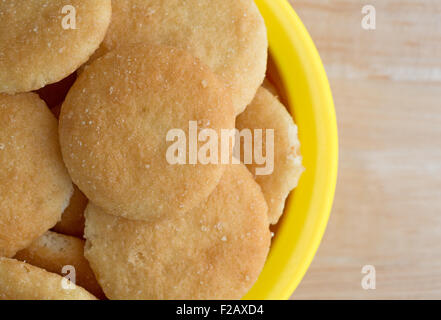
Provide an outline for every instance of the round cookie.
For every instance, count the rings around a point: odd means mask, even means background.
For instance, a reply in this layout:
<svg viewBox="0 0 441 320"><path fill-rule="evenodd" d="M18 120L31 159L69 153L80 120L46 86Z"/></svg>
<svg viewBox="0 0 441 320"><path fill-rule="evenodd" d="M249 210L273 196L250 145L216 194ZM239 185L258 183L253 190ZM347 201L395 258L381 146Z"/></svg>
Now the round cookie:
<svg viewBox="0 0 441 320"><path fill-rule="evenodd" d="M13 96L0 94L0 223L0 256L12 257L18 250L25 248L33 241L55 225L61 217L62 213L69 203L73 190L72 183L62 160L58 139L57 122L55 118L42 100L35 93L26 93Z"/></svg>
<svg viewBox="0 0 441 320"><path fill-rule="evenodd" d="M269 219L272 224L276 224L282 214L287 196L297 185L299 179L304 169L302 166L302 159L300 153L300 144L297 134L297 128L291 116L288 112L283 104L265 88L261 87L258 91L253 101L242 114L237 117L236 122L237 129L241 130L246 129L274 129L274 169L272 173L268 175L256 175L255 178L257 182L261 187L268 204L269 210ZM255 175L256 168L263 167L254 162L251 164L247 164L248 169ZM263 140L263 150L266 150L266 137L264 133Z"/></svg>
<svg viewBox="0 0 441 320"><path fill-rule="evenodd" d="M63 289L62 284L63 278L57 274L51 273L39 268L17 260L0 257L0 300L96 300L95 297L84 289L78 286L74 289Z"/></svg>
<svg viewBox="0 0 441 320"><path fill-rule="evenodd" d="M208 68L186 52L169 47L152 47L139 45L119 49L100 58L85 69L69 92L62 107L59 132L63 157L72 179L89 200L110 213L132 219L145 220L171 214L183 213L191 209L210 194L218 183L225 168L223 164L191 164L191 158L197 154L190 153L189 121L197 121L199 128L210 128L220 136L221 129L234 129L235 117L230 93L223 84ZM181 149L186 164L170 164L174 160L167 156L169 149L179 141L174 138L167 143L167 136L179 129L188 143Z"/></svg>
<svg viewBox="0 0 441 320"><path fill-rule="evenodd" d="M0 93L14 93L32 91L61 80L73 72L87 60L99 46L104 37L110 22L111 14L111 0L86 1L82 0L28 0L26 1L0 1Z"/></svg>
<svg viewBox="0 0 441 320"><path fill-rule="evenodd" d="M112 0L112 20L107 34L95 57L112 50L121 45L137 43L151 43L159 45L168 45L184 49L199 58L221 77L232 91L233 102L237 114L243 111L252 99L264 78L266 69L268 44L265 23L253 0L224 0L220 1L206 0Z"/></svg>
<svg viewBox="0 0 441 320"><path fill-rule="evenodd" d="M68 272L63 273L63 267L72 265L75 269L75 283L84 288L99 298L105 298L104 293L97 282L88 262L84 256L84 240L54 232L48 231L43 235L32 243L29 247L18 252L14 258L53 273L63 276Z"/></svg>
<svg viewBox="0 0 441 320"><path fill-rule="evenodd" d="M53 230L62 234L74 236L79 238L83 238L85 218L84 217L84 211L87 205L88 200L80 190L74 184L74 191L72 196L70 200L69 206L65 209L62 215L61 220L54 226Z"/></svg>
<svg viewBox="0 0 441 320"><path fill-rule="evenodd" d="M107 297L113 299L239 299L252 287L263 267L270 245L270 234L267 216L267 205L259 187L243 165L231 165L226 171L215 191L199 206L187 214L163 219L157 222L147 222L133 221L107 214L93 204L89 204L86 210L86 239L85 256L89 261Z"/></svg>

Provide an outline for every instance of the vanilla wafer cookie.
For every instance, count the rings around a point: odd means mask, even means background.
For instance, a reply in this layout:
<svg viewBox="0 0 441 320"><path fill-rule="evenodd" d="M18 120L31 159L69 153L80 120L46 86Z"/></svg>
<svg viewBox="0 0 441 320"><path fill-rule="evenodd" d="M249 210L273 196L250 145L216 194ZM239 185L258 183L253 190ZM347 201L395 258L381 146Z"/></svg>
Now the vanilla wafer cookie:
<svg viewBox="0 0 441 320"><path fill-rule="evenodd" d="M271 223L276 224L283 212L286 199L289 194L297 185L299 179L303 171L302 160L300 153L300 144L297 133L297 127L284 105L273 95L266 89L262 87L258 91L256 96L253 101L241 115L239 115L236 121L236 125L239 130L248 129L252 130L257 129L265 130L270 129L274 130L274 164L273 173L266 175L256 175L255 178L257 182L261 187L267 201L269 209L269 218ZM254 161L246 166L254 175L256 170L260 165ZM266 150L266 130L263 139L263 150Z"/></svg>
<svg viewBox="0 0 441 320"><path fill-rule="evenodd" d="M111 14L111 0L29 0L23 1L9 0L0 2L0 93L15 93L36 90L48 84L57 82L66 77L87 61L99 46L104 37L110 22Z"/></svg>
<svg viewBox="0 0 441 320"><path fill-rule="evenodd" d="M33 241L55 225L60 219L62 213L69 203L73 190L71 180L62 160L58 139L58 125L55 118L42 100L35 93L27 93L23 94L13 95L0 94L0 256L12 257L18 250L25 248Z"/></svg>
<svg viewBox="0 0 441 320"><path fill-rule="evenodd" d="M87 261L84 256L84 240L50 231L48 231L26 248L18 252L14 257L16 259L51 272L64 276L69 275L75 278L75 283L89 291L97 297L101 298L105 297Z"/></svg>
<svg viewBox="0 0 441 320"><path fill-rule="evenodd" d="M63 277L53 273L48 272L42 269L14 259L0 257L0 300L97 300L94 296L81 287L77 286L75 288L63 287Z"/></svg>
<svg viewBox="0 0 441 320"><path fill-rule="evenodd" d="M185 214L150 222L133 221L107 214L93 204L89 204L86 210L86 229L85 234L87 239L85 253L106 295L112 299L240 299L252 287L263 267L270 245L270 236L266 202L259 187L243 165L231 165L225 172L219 184L211 195L196 208Z"/></svg>
<svg viewBox="0 0 441 320"><path fill-rule="evenodd" d="M181 129L189 140L189 123L193 121L220 134L221 129L234 129L235 116L230 92L213 72L197 59L185 52L174 48L137 45L127 47L111 52L95 61L85 69L69 92L62 107L60 118L60 140L64 160L74 182L90 201L110 213L132 219L146 220L188 211L209 195L218 183L225 168L220 162L212 164L191 163L191 159L195 154L187 147L183 152L185 163L171 163L166 155L172 142L167 142L170 133Z"/></svg>
<svg viewBox="0 0 441 320"><path fill-rule="evenodd" d="M112 50L122 45L137 43L148 43L173 46L186 50L203 61L217 74L222 78L231 90L236 113L242 112L251 101L257 89L264 79L266 68L268 43L264 21L253 0L224 0L220 1L206 0L112 0L113 11L111 23L107 34L95 57Z"/></svg>

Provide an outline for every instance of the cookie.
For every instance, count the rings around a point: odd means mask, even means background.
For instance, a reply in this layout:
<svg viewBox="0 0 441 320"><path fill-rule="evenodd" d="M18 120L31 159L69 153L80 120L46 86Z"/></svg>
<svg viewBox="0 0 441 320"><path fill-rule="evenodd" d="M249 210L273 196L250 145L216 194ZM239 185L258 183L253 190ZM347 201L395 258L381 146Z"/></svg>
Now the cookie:
<svg viewBox="0 0 441 320"><path fill-rule="evenodd" d="M224 0L220 1L206 0L112 0L112 20L107 34L100 48L95 56L99 56L122 45L137 43L150 43L160 45L169 45L186 50L203 61L217 74L221 77L232 91L233 102L237 114L243 111L252 99L264 78L266 69L268 44L265 23L253 0Z"/></svg>
<svg viewBox="0 0 441 320"><path fill-rule="evenodd" d="M237 117L236 125L239 130L248 129L252 130L257 129L274 129L274 169L272 173L267 175L256 175L255 178L257 182L261 187L268 204L269 210L269 218L271 223L276 224L282 214L287 196L296 186L303 170L300 152L300 144L297 134L297 128L291 116L283 104L265 88L260 88L256 96L253 101L242 114ZM256 168L262 167L254 162L247 165L248 169L255 175ZM266 150L266 136L264 132L263 137L263 150ZM243 146L243 140L241 142Z"/></svg>
<svg viewBox="0 0 441 320"><path fill-rule="evenodd" d="M189 123L194 120L200 127L212 129L220 136L221 129L234 129L235 116L230 93L219 79L208 68L186 52L169 47L156 47L137 45L127 47L111 52L97 60L85 69L69 92L62 106L59 132L64 161L74 182L89 200L109 213L132 219L147 220L188 211L208 196L218 183L226 166L219 163L201 164L198 160L192 164L192 157L197 155L190 151ZM168 134L180 129L189 143L181 150L186 164L174 164L166 154L177 141L167 141Z"/></svg>
<svg viewBox="0 0 441 320"><path fill-rule="evenodd" d="M67 275L72 276L72 270L67 271L62 269L67 266L74 266L75 278L76 284L86 289L97 297L101 298L105 297L87 261L84 256L84 240L50 231L49 231L36 240L28 247L18 252L14 258L53 273L63 276Z"/></svg>
<svg viewBox="0 0 441 320"><path fill-rule="evenodd" d="M12 257L18 250L25 248L33 241L55 225L60 219L62 213L69 203L73 190L71 180L62 160L58 139L57 122L55 118L42 100L34 93L12 95L0 94L0 216L0 256Z"/></svg>
<svg viewBox="0 0 441 320"><path fill-rule="evenodd" d="M111 0L84 1L80 0L28 0L26 1L0 1L0 93L15 93L36 90L48 84L57 82L71 74L80 66L85 63L99 46L104 37L110 22L111 14Z"/></svg>
<svg viewBox="0 0 441 320"><path fill-rule="evenodd" d="M270 245L270 236L266 202L259 187L243 165L231 165L225 172L219 184L213 193L196 208L184 215L179 215L154 222L133 221L107 214L93 204L89 204L86 210L86 239L85 256L89 261L107 297L111 299L239 299L252 287L263 267Z"/></svg>
<svg viewBox="0 0 441 320"><path fill-rule="evenodd" d="M37 267L12 259L0 257L0 300L96 300L95 297L84 289L78 286L74 289L63 289L63 277L46 271Z"/></svg>
<svg viewBox="0 0 441 320"><path fill-rule="evenodd" d="M74 236L79 238L83 238L84 228L84 211L87 205L88 200L80 190L74 184L74 191L72 196L70 200L69 206L65 209L62 215L61 220L54 226L53 230L59 233Z"/></svg>

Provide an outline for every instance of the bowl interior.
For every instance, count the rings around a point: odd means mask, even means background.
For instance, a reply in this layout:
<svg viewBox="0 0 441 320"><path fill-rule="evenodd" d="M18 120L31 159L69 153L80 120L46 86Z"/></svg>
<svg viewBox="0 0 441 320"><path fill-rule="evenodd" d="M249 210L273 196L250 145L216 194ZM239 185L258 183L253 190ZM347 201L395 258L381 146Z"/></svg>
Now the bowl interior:
<svg viewBox="0 0 441 320"><path fill-rule="evenodd" d="M255 0L267 24L270 54L269 75L282 94L282 98L295 120L298 127L304 166L305 170L296 189L292 192L287 201L284 214L276 229L267 262L258 280L244 299L288 299L303 277L315 254L325 230L333 202L337 174L338 148L337 129L333 102L328 80L318 53L309 35L299 18L286 0Z"/></svg>

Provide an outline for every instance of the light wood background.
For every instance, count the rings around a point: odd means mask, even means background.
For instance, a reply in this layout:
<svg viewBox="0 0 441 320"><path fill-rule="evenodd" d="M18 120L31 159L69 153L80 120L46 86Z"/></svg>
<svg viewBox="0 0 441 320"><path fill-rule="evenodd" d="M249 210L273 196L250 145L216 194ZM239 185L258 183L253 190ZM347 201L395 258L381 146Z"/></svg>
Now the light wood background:
<svg viewBox="0 0 441 320"><path fill-rule="evenodd" d="M328 73L335 101L339 128L340 156L339 174L335 201L328 228L315 258L303 281L293 295L294 299L318 299L441 298L441 0L289 0L305 24L317 46ZM367 264L376 266L376 290L363 290L361 286L361 268ZM362 6L370 4L376 8L376 30L367 31L361 28Z"/></svg>

